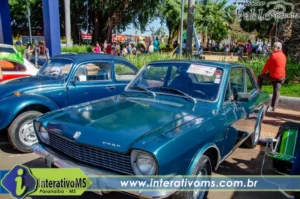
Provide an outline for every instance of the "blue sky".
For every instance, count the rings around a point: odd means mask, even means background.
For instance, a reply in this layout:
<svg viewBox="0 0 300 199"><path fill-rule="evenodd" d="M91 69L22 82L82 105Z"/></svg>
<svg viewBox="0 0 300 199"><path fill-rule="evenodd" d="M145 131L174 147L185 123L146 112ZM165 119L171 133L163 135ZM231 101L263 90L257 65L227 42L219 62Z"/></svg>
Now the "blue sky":
<svg viewBox="0 0 300 199"><path fill-rule="evenodd" d="M154 30L156 30L160 28L162 26L165 30L166 33L168 33L168 30L165 24L161 25L161 19L157 18L159 19L156 19L147 26L147 30L143 33L145 36L150 35L151 35L150 27L154 27ZM138 35L141 35L142 33L138 30L137 30L132 26L134 25L130 25L123 34L135 35L136 31ZM243 2L247 0L228 0L228 4L230 4L236 1L238 1Z"/></svg>

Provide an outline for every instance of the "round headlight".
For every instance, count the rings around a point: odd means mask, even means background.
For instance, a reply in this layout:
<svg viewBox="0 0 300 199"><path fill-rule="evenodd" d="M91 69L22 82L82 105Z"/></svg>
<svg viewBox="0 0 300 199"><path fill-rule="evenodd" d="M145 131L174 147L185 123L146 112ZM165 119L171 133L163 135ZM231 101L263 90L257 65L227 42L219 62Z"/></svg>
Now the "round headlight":
<svg viewBox="0 0 300 199"><path fill-rule="evenodd" d="M40 122L36 121L35 124L35 129L37 134L42 141L48 144L49 144L49 136L48 132L45 128Z"/></svg>
<svg viewBox="0 0 300 199"><path fill-rule="evenodd" d="M136 175L153 175L156 173L157 169L157 167L155 159L150 154L143 152L141 152L133 151L132 156L132 162L133 170Z"/></svg>

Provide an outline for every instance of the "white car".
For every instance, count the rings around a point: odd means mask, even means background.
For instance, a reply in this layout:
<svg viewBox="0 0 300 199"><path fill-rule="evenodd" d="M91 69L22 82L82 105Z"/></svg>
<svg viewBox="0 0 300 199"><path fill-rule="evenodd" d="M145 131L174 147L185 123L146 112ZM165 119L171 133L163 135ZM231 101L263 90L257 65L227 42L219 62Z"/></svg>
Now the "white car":
<svg viewBox="0 0 300 199"><path fill-rule="evenodd" d="M23 63L8 59L0 59L0 66L2 70L2 79L0 79L0 82L12 79L23 77L36 75L39 69L25 58L23 58ZM5 57L6 55L18 53L21 58L23 56L17 51L15 47L11 45L1 44L0 45L0 56Z"/></svg>

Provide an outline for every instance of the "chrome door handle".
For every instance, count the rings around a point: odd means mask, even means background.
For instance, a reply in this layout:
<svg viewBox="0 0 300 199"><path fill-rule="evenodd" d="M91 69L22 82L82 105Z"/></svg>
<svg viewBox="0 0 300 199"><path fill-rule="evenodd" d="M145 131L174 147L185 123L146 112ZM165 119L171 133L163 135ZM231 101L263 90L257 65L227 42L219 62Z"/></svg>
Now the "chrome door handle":
<svg viewBox="0 0 300 199"><path fill-rule="evenodd" d="M112 90L116 89L115 88L115 86L107 86L106 89L111 91Z"/></svg>

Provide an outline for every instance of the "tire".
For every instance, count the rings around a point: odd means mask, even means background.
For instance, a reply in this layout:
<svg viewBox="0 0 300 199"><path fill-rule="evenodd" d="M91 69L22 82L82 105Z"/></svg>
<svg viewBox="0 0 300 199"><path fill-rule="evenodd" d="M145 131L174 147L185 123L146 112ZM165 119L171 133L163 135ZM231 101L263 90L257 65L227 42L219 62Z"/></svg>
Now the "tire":
<svg viewBox="0 0 300 199"><path fill-rule="evenodd" d="M23 113L16 117L9 127L8 130L8 137L11 144L14 148L21 152L23 152L27 153L32 152L31 147L37 140L34 130L32 120L41 115L42 115L42 113L37 111L28 111Z"/></svg>
<svg viewBox="0 0 300 199"><path fill-rule="evenodd" d="M262 127L261 121L260 121L257 128L254 131L246 140L242 145L242 147L249 148L253 149L254 148L257 146L260 136L261 132L261 125Z"/></svg>
<svg viewBox="0 0 300 199"><path fill-rule="evenodd" d="M205 180L209 180L210 182L210 177L212 173L212 167L211 162L208 156L204 155L202 155L202 156L197 163L197 164L194 169L190 175L198 175L200 172L204 174L203 175L207 176L208 178L203 179ZM184 191L175 193L172 197L172 199L206 199L208 194L208 187L205 192L199 192L199 193L198 197L194 196L194 192L192 192Z"/></svg>

